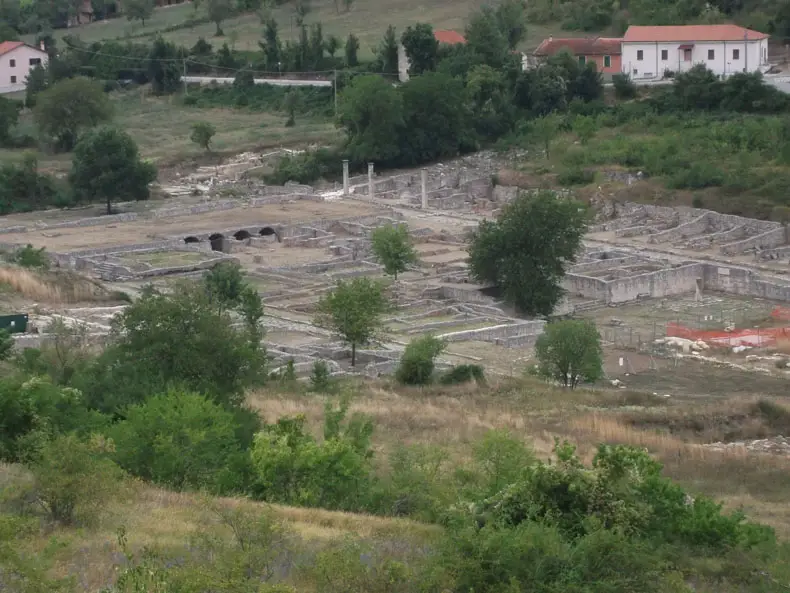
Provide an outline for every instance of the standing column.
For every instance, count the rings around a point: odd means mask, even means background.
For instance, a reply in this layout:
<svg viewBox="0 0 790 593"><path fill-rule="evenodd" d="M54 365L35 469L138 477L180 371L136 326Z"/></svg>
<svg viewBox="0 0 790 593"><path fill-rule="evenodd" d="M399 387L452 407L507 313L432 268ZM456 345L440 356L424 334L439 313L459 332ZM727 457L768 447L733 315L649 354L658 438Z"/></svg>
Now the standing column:
<svg viewBox="0 0 790 593"><path fill-rule="evenodd" d="M421 173L421 205L422 209L426 210L428 206L427 187L427 168L422 168Z"/></svg>
<svg viewBox="0 0 790 593"><path fill-rule="evenodd" d="M374 163L369 161L368 166L368 180L369 198L372 200L374 197Z"/></svg>
<svg viewBox="0 0 790 593"><path fill-rule="evenodd" d="M349 193L349 162L346 158L343 161L343 195L348 197Z"/></svg>

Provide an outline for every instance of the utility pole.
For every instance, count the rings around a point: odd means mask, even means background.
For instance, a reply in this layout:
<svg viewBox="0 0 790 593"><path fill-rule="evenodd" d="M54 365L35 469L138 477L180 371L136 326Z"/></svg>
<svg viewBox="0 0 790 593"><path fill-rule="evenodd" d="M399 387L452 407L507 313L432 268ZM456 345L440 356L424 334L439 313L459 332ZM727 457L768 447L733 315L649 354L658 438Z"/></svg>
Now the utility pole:
<svg viewBox="0 0 790 593"><path fill-rule="evenodd" d="M187 62L186 57L183 61L183 75L182 75L184 91L184 95L188 95L187 81L186 76L187 78Z"/></svg>

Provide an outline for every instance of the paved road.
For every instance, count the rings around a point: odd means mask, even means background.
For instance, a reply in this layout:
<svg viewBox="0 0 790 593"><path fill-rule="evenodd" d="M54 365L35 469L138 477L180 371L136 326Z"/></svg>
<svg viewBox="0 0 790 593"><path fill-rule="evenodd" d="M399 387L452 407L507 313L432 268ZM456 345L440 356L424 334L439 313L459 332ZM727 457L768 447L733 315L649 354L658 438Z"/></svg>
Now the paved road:
<svg viewBox="0 0 790 593"><path fill-rule="evenodd" d="M319 87L332 87L332 81L326 80L309 80L297 79L275 78L254 78L255 84L268 84L276 86L296 86ZM202 85L211 83L228 84L232 84L235 78L222 78L207 76L187 76L181 78L188 83L198 83Z"/></svg>

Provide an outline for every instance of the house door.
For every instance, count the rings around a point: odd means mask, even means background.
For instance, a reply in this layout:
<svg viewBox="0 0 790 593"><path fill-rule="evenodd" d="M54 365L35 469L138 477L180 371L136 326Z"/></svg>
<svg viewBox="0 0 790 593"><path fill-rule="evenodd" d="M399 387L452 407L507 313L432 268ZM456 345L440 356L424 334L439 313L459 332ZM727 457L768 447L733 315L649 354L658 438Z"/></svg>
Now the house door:
<svg viewBox="0 0 790 593"><path fill-rule="evenodd" d="M680 54L678 66L678 71L683 72L688 71L692 66L692 49L687 47L680 47L679 50Z"/></svg>

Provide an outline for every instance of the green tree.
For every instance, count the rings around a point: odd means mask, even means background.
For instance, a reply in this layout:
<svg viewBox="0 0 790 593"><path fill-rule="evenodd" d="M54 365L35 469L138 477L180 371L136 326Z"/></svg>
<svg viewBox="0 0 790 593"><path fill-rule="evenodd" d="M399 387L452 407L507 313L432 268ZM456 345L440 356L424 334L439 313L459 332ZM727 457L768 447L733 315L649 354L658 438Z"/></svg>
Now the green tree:
<svg viewBox="0 0 790 593"><path fill-rule="evenodd" d="M181 84L182 64L178 63L179 52L175 45L164 40L161 36L157 36L153 43L149 54L147 72L153 91L157 94L173 93L179 89Z"/></svg>
<svg viewBox="0 0 790 593"><path fill-rule="evenodd" d="M108 215L112 213L112 200L146 200L149 196L149 184L156 179L156 169L152 164L142 161L139 156L137 146L131 137L123 131L106 127L91 131L81 138L75 149L69 180L78 199L90 202L98 200L106 201Z"/></svg>
<svg viewBox="0 0 790 593"><path fill-rule="evenodd" d="M330 57L334 59L335 55L340 48L342 43L338 37L334 35L329 35L325 43L325 48Z"/></svg>
<svg viewBox="0 0 790 593"><path fill-rule="evenodd" d="M556 117L552 115L548 115L535 119L531 124L531 134L537 143L543 146L546 160L550 158L550 153L551 143L557 135L559 131L559 123Z"/></svg>
<svg viewBox="0 0 790 593"><path fill-rule="evenodd" d="M465 33L468 48L474 53L481 57L483 63L493 68L502 69L509 54L508 40L500 27L495 11L488 6L484 6L472 16L466 28Z"/></svg>
<svg viewBox="0 0 790 593"><path fill-rule="evenodd" d="M16 126L18 119L20 102L15 101L0 97L0 146L8 145L12 137L12 129Z"/></svg>
<svg viewBox="0 0 790 593"><path fill-rule="evenodd" d="M112 443L100 437L95 437L86 442L73 435L64 435L46 443L29 467L32 475L31 496L52 521L67 524L92 524L97 521L109 502L122 492L123 472L107 457L112 450Z"/></svg>
<svg viewBox="0 0 790 593"><path fill-rule="evenodd" d="M215 266L203 276L203 282L210 302L214 304L220 312L238 307L241 303L243 293L248 285L244 278L243 270L239 263L235 262L222 262Z"/></svg>
<svg viewBox="0 0 790 593"><path fill-rule="evenodd" d="M82 77L76 77L57 82L44 91L38 94L34 111L34 118L38 128L43 135L52 141L56 149L69 151L75 147L80 133L110 119L112 115L112 107L100 84L95 81Z"/></svg>
<svg viewBox="0 0 790 593"><path fill-rule="evenodd" d="M208 152L210 152L210 144L212 139L216 133L216 128L211 123L202 121L192 125L192 129L190 137L191 141L203 148Z"/></svg>
<svg viewBox="0 0 790 593"><path fill-rule="evenodd" d="M30 109L34 108L36 104L36 96L47 88L49 81L49 75L46 69L42 65L38 65L29 71L26 81L25 98L25 106Z"/></svg>
<svg viewBox="0 0 790 593"><path fill-rule="evenodd" d="M354 78L351 83L342 93L339 99L338 120L347 133L346 150L352 161L359 163L370 161L385 163L395 160L400 154L400 139L404 128L402 96L390 83L378 76L360 76Z"/></svg>
<svg viewBox="0 0 790 593"><path fill-rule="evenodd" d="M575 261L586 227L587 217L583 204L573 200L562 198L549 191L533 194L523 193L504 207L496 221L482 221L473 235L469 250L469 265L472 276L479 282L498 286L506 300L522 312L531 315L549 315L563 294L561 283L567 265Z"/></svg>
<svg viewBox="0 0 790 593"><path fill-rule="evenodd" d="M140 20L144 28L145 25L145 21L153 15L155 4L154 0L124 0L123 7L124 12L129 21Z"/></svg>
<svg viewBox="0 0 790 593"><path fill-rule="evenodd" d="M127 405L142 402L152 394L165 392L172 384L190 391L203 394L225 407L239 407L243 401L245 388L261 383L265 376L266 354L258 342L248 339L248 333L235 330L228 312L221 313L200 284L185 281L174 286L170 293L164 295L150 288L113 320L113 342L94 363L81 386L92 407L108 413L117 413Z"/></svg>
<svg viewBox="0 0 790 593"><path fill-rule="evenodd" d="M378 227L371 234L372 249L377 261L384 266L385 274L392 275L397 280L398 273L405 271L409 265L416 263L417 259L417 253L413 246L407 224L401 224Z"/></svg>
<svg viewBox="0 0 790 593"><path fill-rule="evenodd" d="M20 165L8 164L0 166L0 213L5 214L16 211L31 211L41 209L61 202L62 194L58 185L51 176L39 174L36 156L32 153L24 153Z"/></svg>
<svg viewBox="0 0 790 593"><path fill-rule="evenodd" d="M338 335L343 342L351 346L351 365L355 367L357 346L367 345L383 333L382 318L383 314L390 310L390 305L385 295L383 284L365 277L359 277L349 281L341 281L319 301L315 321L317 325L331 330Z"/></svg>
<svg viewBox="0 0 790 593"><path fill-rule="evenodd" d="M565 386L573 389L581 382L594 382L602 376L602 352L599 334L593 322L578 320L562 320L547 324L542 335L538 338L535 348L541 374L560 382Z"/></svg>
<svg viewBox="0 0 790 593"><path fill-rule="evenodd" d="M409 132L403 135L401 154L401 161L411 164L415 164L454 156L475 146L471 119L462 81L442 73L430 72L414 78L402 85L401 92L403 99L405 129Z"/></svg>
<svg viewBox="0 0 790 593"><path fill-rule="evenodd" d="M301 104L301 96L296 89L291 89L285 94L283 105L288 115L288 118L286 122L286 127L291 127L295 125L295 115Z"/></svg>
<svg viewBox="0 0 790 593"><path fill-rule="evenodd" d="M174 489L206 489L214 493L243 490L245 478L239 472L243 467L243 454L236 433L238 428L233 413L202 396L178 390L171 390L165 394L153 396L143 403L131 406L124 411L124 419L112 427L109 433L115 445L114 459L124 469L134 475Z"/></svg>
<svg viewBox="0 0 790 593"><path fill-rule="evenodd" d="M398 40L395 27L389 25L385 34L376 52L381 72L391 74L398 73L399 69L398 48Z"/></svg>
<svg viewBox="0 0 790 593"><path fill-rule="evenodd" d="M638 93L636 85L631 80L627 74L618 73L613 75L612 80L615 93L616 99L625 100L635 98Z"/></svg>
<svg viewBox="0 0 790 593"><path fill-rule="evenodd" d="M526 2L523 0L505 0L497 6L495 13L496 20L500 30L504 35L510 50L515 50L519 43L525 40L526 32Z"/></svg>
<svg viewBox="0 0 790 593"><path fill-rule="evenodd" d="M349 34L345 44L345 65L350 68L356 67L359 63L358 58L358 52L360 45L359 39L353 34Z"/></svg>
<svg viewBox="0 0 790 593"><path fill-rule="evenodd" d="M232 0L200 0L205 2L207 16L215 25L215 36L218 37L225 35L221 27L222 22L228 18L233 13L233 7Z"/></svg>
<svg viewBox="0 0 790 593"><path fill-rule="evenodd" d="M573 130L579 139L582 145L587 145L591 139L595 136L598 128L595 118L590 116L577 116L573 121Z"/></svg>
<svg viewBox="0 0 790 593"><path fill-rule="evenodd" d="M263 41L258 43L263 53L264 62L266 70L272 72L278 72L282 58L281 52L282 50L278 32L278 26L277 21L270 17L266 19L264 28Z"/></svg>
<svg viewBox="0 0 790 593"><path fill-rule="evenodd" d="M401 41L410 64L409 69L409 75L419 75L427 71L433 71L437 66L439 45L434 35L432 25L421 23L414 26L409 26L404 32L401 37Z"/></svg>
<svg viewBox="0 0 790 593"><path fill-rule="evenodd" d="M504 74L499 70L486 65L478 65L471 68L468 73L466 87L468 97L472 104L474 126L481 137L497 138L512 128L515 115L512 105L513 101Z"/></svg>
<svg viewBox="0 0 790 593"><path fill-rule="evenodd" d="M396 379L401 383L407 385L425 385L430 383L432 379L435 365L435 360L446 348L446 343L430 334L411 340L404 350L395 373Z"/></svg>

